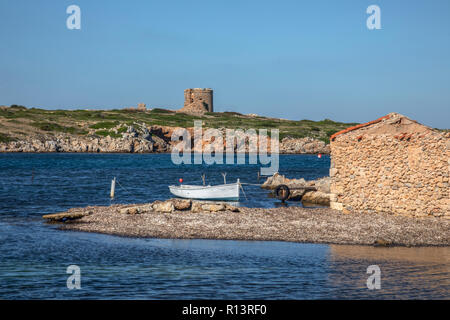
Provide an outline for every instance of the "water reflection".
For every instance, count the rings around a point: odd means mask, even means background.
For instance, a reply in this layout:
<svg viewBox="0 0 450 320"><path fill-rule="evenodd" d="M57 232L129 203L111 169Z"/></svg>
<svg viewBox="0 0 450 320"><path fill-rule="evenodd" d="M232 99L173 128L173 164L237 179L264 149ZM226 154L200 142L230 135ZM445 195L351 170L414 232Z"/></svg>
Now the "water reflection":
<svg viewBox="0 0 450 320"><path fill-rule="evenodd" d="M450 299L450 267L449 263L450 253L450 247L421 247L417 248L397 247L385 248L365 246L350 246L330 245L330 271L328 279L330 288L334 291L336 296L356 295L361 298L394 298L422 299L433 297L433 299ZM368 276L366 268L371 265L378 265L381 270L381 290L368 290L366 283Z"/></svg>
<svg viewBox="0 0 450 320"><path fill-rule="evenodd" d="M390 262L394 261L398 261L415 263L448 264L450 261L450 247L415 247L411 248L407 247L383 247L361 246L352 246L330 245L330 251L334 259L370 259L380 261L386 260Z"/></svg>

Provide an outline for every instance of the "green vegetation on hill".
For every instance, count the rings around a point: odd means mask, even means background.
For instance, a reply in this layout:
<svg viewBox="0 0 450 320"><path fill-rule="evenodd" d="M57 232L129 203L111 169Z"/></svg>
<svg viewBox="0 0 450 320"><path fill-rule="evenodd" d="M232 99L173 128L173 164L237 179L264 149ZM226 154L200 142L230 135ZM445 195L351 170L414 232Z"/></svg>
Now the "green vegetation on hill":
<svg viewBox="0 0 450 320"><path fill-rule="evenodd" d="M113 138L118 138L122 137L122 135L114 132L113 131L105 130L98 130L94 133L97 135L106 137L107 136L111 136Z"/></svg>
<svg viewBox="0 0 450 320"><path fill-rule="evenodd" d="M327 119L321 121L303 120L298 121L270 118L258 116L253 117L240 114L235 112L209 113L199 116L185 114L163 109L155 109L145 112L127 109L99 110L49 110L34 108L28 109L22 106L13 106L9 108L0 108L0 121L4 118L11 124L19 123L23 126L30 126L45 133L54 132L63 132L82 135L88 133L89 129L97 129L94 134L106 136L117 137L127 130L125 126L119 128L118 133L114 133L111 129L121 124L128 125L138 122L148 125L156 125L178 127L193 127L195 120L202 120L204 128L255 129L268 129L270 135L270 129L280 129L280 139L287 137L299 138L310 137L329 142L329 138L332 134L355 124L337 122Z"/></svg>
<svg viewBox="0 0 450 320"><path fill-rule="evenodd" d="M57 123L51 122L33 122L29 124L43 131L52 132L60 132L74 134L78 134L82 135L88 133L87 131L80 128L73 127L67 126L63 126Z"/></svg>
<svg viewBox="0 0 450 320"><path fill-rule="evenodd" d="M108 129L113 128L119 124L119 121L116 121L112 122L99 122L95 124L89 126L89 128L98 129Z"/></svg>
<svg viewBox="0 0 450 320"><path fill-rule="evenodd" d="M14 139L10 137L10 136L6 134L0 133L0 143L6 143L14 140Z"/></svg>

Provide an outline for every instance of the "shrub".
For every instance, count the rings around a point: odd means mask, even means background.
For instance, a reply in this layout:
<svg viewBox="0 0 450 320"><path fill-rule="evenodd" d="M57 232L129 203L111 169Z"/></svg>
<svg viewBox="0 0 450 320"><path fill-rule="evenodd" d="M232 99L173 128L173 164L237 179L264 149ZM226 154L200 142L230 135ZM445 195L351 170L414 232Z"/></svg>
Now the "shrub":
<svg viewBox="0 0 450 320"><path fill-rule="evenodd" d="M242 116L242 114L237 112L225 111L227 112L223 112L222 114L227 115L238 116Z"/></svg>
<svg viewBox="0 0 450 320"><path fill-rule="evenodd" d="M0 143L6 143L12 141L14 141L14 139L10 137L10 136L6 134L0 133Z"/></svg>
<svg viewBox="0 0 450 320"><path fill-rule="evenodd" d="M330 137L326 136L328 137L319 137L318 140L325 142L327 144L331 143L330 142Z"/></svg>
<svg viewBox="0 0 450 320"><path fill-rule="evenodd" d="M33 122L35 123L31 123L31 125L43 131L52 132L52 131L68 133L74 134L78 134L82 135L87 133L88 132L79 128L62 126L56 123L50 122Z"/></svg>
<svg viewBox="0 0 450 320"><path fill-rule="evenodd" d="M128 129L127 126L123 126L121 127L117 130L119 134L120 133L125 133L127 130Z"/></svg>
<svg viewBox="0 0 450 320"><path fill-rule="evenodd" d="M162 113L166 114L170 113L174 113L174 111L160 108L155 108L151 110L150 113L157 113L161 114Z"/></svg>
<svg viewBox="0 0 450 320"><path fill-rule="evenodd" d="M325 131L325 133L328 138L330 137L337 132L341 130L339 129L329 129Z"/></svg>
<svg viewBox="0 0 450 320"><path fill-rule="evenodd" d="M90 126L90 128L95 129L110 129L118 125L120 123L117 121L113 122L99 122Z"/></svg>
<svg viewBox="0 0 450 320"><path fill-rule="evenodd" d="M15 109L23 110L27 110L27 108L25 106L13 104L13 105L10 106L10 108Z"/></svg>
<svg viewBox="0 0 450 320"><path fill-rule="evenodd" d="M105 136L109 136L113 138L119 138L123 136L121 134L117 134L114 132L107 130L98 130L94 133L97 135L107 137Z"/></svg>

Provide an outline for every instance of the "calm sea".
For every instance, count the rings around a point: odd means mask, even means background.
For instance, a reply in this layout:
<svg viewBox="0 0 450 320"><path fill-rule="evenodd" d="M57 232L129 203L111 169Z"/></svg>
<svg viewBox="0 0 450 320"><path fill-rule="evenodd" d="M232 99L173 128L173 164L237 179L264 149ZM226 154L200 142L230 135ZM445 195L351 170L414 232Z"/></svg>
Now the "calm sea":
<svg viewBox="0 0 450 320"><path fill-rule="evenodd" d="M237 299L313 299L410 298L425 299L450 298L450 248L382 248L274 242L138 239L85 233L59 231L56 226L44 224L41 218L42 214L58 212L74 207L110 204L109 193L110 181L115 176L118 182L115 203L140 203L169 198L168 184L176 184L180 177L186 183L201 184L201 174L206 174L207 184L223 183L221 172L227 172L227 182L234 181L238 178L243 182L257 184L258 165L249 165L175 166L167 154L0 154L0 299L110 299L194 299L198 298ZM280 155L280 173L292 177L314 179L327 175L330 162L329 157L318 158L310 155ZM274 207L278 203L257 186L244 186L247 199L243 198L240 205L256 207ZM78 265L81 270L81 290L70 290L65 286L68 275L66 270L69 265ZM368 290L366 283L368 276L367 267L371 265L378 265L381 270L381 290Z"/></svg>

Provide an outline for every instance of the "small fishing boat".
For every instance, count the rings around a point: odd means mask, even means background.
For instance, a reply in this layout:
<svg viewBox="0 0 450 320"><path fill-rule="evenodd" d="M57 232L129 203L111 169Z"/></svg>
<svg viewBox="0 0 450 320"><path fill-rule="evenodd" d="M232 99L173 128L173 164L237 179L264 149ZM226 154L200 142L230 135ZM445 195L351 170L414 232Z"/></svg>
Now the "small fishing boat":
<svg viewBox="0 0 450 320"><path fill-rule="evenodd" d="M169 186L170 192L176 196L182 198L202 200L218 200L235 201L239 200L239 192L240 184L239 180L235 183L225 184L212 186L210 185L206 186L190 185Z"/></svg>

